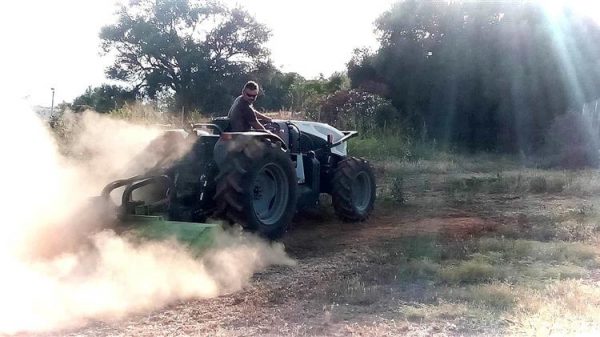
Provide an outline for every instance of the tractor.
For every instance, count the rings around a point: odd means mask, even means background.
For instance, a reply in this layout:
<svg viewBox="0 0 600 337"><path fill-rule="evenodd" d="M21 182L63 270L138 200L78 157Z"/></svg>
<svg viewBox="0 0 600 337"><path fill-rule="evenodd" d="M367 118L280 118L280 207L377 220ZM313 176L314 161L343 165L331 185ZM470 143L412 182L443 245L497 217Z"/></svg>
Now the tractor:
<svg viewBox="0 0 600 337"><path fill-rule="evenodd" d="M275 120L264 125L270 133L257 131L245 132L229 132L230 124L228 118L215 118L209 123L194 124L185 130L169 130L153 141L135 162L141 159L153 158L152 164L143 174L109 183L102 192L101 199L111 204L117 189L122 189L120 206L113 205L121 222L152 224L146 233L168 233L175 231L177 237L188 241L197 239L216 225L203 224L210 217L223 219L230 223L238 223L245 229L270 239L280 238L286 231L295 213L318 205L322 193L330 194L335 213L344 221L354 222L366 220L373 208L376 194L375 176L370 165L366 160L347 155L347 140L357 135L357 131L341 131L327 124L308 121ZM184 154L178 154L181 148L185 148Z"/></svg>

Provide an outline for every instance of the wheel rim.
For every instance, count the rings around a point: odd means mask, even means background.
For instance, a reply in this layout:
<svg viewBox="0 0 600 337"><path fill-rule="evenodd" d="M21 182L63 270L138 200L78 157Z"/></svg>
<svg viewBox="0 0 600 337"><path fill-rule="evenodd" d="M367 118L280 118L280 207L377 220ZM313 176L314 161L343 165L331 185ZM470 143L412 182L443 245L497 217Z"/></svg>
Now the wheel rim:
<svg viewBox="0 0 600 337"><path fill-rule="evenodd" d="M271 163L262 167L259 171L253 185L253 203L254 211L258 219L265 225L271 225L275 223L281 218L285 211L288 202L289 192L288 180L282 168L277 165Z"/></svg>
<svg viewBox="0 0 600 337"><path fill-rule="evenodd" d="M369 176L366 172L360 172L353 181L352 186L352 201L354 205L359 212L365 212L368 208L372 193L371 180Z"/></svg>

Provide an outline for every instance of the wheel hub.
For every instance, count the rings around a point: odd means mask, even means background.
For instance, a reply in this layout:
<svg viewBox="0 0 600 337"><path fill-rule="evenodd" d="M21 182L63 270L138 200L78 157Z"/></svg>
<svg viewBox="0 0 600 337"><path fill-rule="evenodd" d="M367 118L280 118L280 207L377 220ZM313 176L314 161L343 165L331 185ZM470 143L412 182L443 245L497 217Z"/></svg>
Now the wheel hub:
<svg viewBox="0 0 600 337"><path fill-rule="evenodd" d="M370 177L364 172L360 172L352 182L352 201L354 205L360 212L364 212L368 207L372 192L371 181Z"/></svg>
<svg viewBox="0 0 600 337"><path fill-rule="evenodd" d="M258 185L255 185L253 190L254 200L260 200L262 198L263 194L262 187Z"/></svg>
<svg viewBox="0 0 600 337"><path fill-rule="evenodd" d="M259 170L253 185L253 205L255 213L259 220L266 225L271 225L277 222L283 216L288 202L289 192L288 179L281 167L273 163L269 163Z"/></svg>

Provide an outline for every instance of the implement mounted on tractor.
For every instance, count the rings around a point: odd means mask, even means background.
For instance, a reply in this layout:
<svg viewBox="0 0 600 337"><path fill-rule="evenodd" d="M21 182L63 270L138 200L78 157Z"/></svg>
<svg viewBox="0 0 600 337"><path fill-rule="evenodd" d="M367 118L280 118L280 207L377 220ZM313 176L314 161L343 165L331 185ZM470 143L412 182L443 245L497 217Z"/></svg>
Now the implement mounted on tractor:
<svg viewBox="0 0 600 337"><path fill-rule="evenodd" d="M171 130L154 140L139 157L143 159L152 158L153 165L143 174L110 183L102 191L100 199L115 209L121 227L130 228L146 237L155 239L172 237L200 248L209 243L218 225L204 223L209 218L223 219L271 239L276 239L285 233L296 211L317 206L321 192L330 194L335 212L344 221L364 221L372 211L376 192L375 178L371 167L366 160L348 156L346 140L357 135L357 131L340 131L326 124L306 121L274 121L264 126L272 133L256 132L227 132L230 128L228 118L218 118L209 123L194 124L189 131ZM122 192L118 206L113 202L118 190Z"/></svg>

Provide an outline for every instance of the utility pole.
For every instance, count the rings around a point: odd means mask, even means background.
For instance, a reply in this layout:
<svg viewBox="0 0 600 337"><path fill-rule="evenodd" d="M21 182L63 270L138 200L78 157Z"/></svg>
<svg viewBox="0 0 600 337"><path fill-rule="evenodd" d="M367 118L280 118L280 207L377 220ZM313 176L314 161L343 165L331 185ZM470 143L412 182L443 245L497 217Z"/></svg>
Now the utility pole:
<svg viewBox="0 0 600 337"><path fill-rule="evenodd" d="M52 93L52 97L51 110L50 116L53 116L54 99L55 93L55 89L53 86L51 89Z"/></svg>
<svg viewBox="0 0 600 337"><path fill-rule="evenodd" d="M185 116L185 107L186 106L182 105L181 112L181 124L182 128L184 126Z"/></svg>

